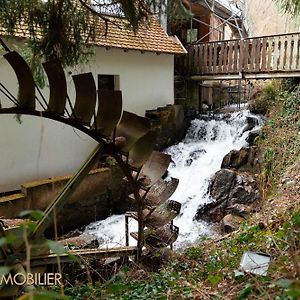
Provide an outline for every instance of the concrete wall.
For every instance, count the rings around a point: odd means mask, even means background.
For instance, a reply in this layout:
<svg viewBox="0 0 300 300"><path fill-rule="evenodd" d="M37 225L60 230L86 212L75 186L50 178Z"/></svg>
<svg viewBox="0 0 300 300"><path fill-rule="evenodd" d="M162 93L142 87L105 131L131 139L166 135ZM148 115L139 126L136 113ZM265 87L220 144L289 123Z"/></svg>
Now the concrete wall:
<svg viewBox="0 0 300 300"><path fill-rule="evenodd" d="M239 2L245 2L244 11L246 18L246 27L248 28L250 36L256 36L277 34L286 33L296 32L300 30L300 19L293 19L289 14L283 14L275 0L246 0L244 1L236 1Z"/></svg>
<svg viewBox="0 0 300 300"><path fill-rule="evenodd" d="M20 125L14 116L10 115L0 115L0 192L19 189L21 184L25 182L32 181L44 178L51 178L56 176L65 175L74 172L82 163L97 144L83 133L79 132L68 126L52 121L36 117L21 116L22 123Z"/></svg>
<svg viewBox="0 0 300 300"><path fill-rule="evenodd" d="M95 142L85 135L68 126L56 122L35 117L21 116L21 123L18 122L16 116L0 115L0 192L19 189L21 183L40 179L69 174L76 170L95 146ZM92 71L97 84L97 74L112 74L120 76L119 87L123 93L123 108L144 116L145 110L152 109L173 102L173 55L149 53L143 53L136 51L123 52L124 50L97 48L96 54L88 64L70 70L73 75L83 72ZM16 76L7 62L1 56L0 63L0 80L16 97L17 93L17 83ZM74 89L71 75L67 73L67 80L69 84L69 96L74 99ZM1 93L0 98L3 107L11 106ZM43 92L47 99L48 90L44 88Z"/></svg>
<svg viewBox="0 0 300 300"><path fill-rule="evenodd" d="M121 179L123 175L119 168L113 167L109 168L101 168L93 170L83 181L61 211L57 214L57 222L59 225L59 232L65 232L86 225L94 221L105 218L113 213L121 213L128 209L129 204L125 199L123 193L126 191L122 187ZM0 216L3 218L16 218L23 211L30 209L44 211L53 200L70 178L70 176L63 176L52 179L45 179L22 184L21 189L21 193L17 193L8 196L0 197ZM52 231L51 227L48 232Z"/></svg>

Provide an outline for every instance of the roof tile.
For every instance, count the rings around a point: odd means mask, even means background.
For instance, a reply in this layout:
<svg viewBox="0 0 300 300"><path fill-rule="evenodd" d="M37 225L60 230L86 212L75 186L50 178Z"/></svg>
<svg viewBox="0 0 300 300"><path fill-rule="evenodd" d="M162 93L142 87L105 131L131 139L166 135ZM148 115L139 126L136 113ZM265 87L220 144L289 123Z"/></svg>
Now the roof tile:
<svg viewBox="0 0 300 300"><path fill-rule="evenodd" d="M89 44L102 47L107 47L146 51L160 53L181 54L185 54L187 53L185 49L177 38L168 36L163 29L156 18L153 16L148 24L141 25L137 32L135 33L128 27L128 23L121 18L117 17L106 16L110 21L106 32L105 21L100 18L97 19L95 40L90 40ZM16 29L14 34L15 36L24 38L29 37L29 33L27 29L21 25L22 26ZM4 30L0 28L0 35L5 35ZM105 32L107 33L105 37Z"/></svg>

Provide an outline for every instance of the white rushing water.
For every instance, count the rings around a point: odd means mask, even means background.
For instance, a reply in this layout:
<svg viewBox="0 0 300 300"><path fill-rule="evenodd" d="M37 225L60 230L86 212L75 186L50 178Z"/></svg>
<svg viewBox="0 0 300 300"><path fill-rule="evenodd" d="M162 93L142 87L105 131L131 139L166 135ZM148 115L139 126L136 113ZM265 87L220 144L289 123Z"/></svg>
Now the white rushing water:
<svg viewBox="0 0 300 300"><path fill-rule="evenodd" d="M197 119L192 121L191 125L184 140L178 144L168 148L164 151L172 156L172 162L169 168L169 172L168 177L179 178L179 186L171 198L172 199L182 203L181 213L174 221L174 225L178 226L180 231L179 237L175 245L176 248L181 248L186 245L194 243L200 238L206 235L212 235L213 231L208 224L194 220L195 215L199 206L210 201L207 191L209 180L213 174L219 170L224 156L233 149L238 150L242 147L247 145L246 141L249 131L243 132L247 122L247 117L251 116L257 119L259 124L251 130L257 130L262 121L257 117L244 110L244 111L231 114L226 118L214 119L207 121ZM119 246L125 244L125 228L124 215L114 215L105 220L92 223L86 228L85 232L96 236L103 247ZM130 231L137 231L137 223L133 220L130 225ZM135 241L131 240L130 243L135 246Z"/></svg>

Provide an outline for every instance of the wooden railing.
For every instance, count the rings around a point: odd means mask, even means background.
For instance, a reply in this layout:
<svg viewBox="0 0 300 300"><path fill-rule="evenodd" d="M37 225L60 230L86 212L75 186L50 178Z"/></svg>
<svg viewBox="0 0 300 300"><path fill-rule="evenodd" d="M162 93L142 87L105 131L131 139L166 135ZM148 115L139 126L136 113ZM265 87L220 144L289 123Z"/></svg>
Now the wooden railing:
<svg viewBox="0 0 300 300"><path fill-rule="evenodd" d="M300 33L293 33L292 34L265 36L262 37L248 38L241 40L229 40L195 44L187 46L188 54L177 66L190 75L211 75L230 74L253 73L258 73L291 72L300 71L300 63L299 59L300 49Z"/></svg>

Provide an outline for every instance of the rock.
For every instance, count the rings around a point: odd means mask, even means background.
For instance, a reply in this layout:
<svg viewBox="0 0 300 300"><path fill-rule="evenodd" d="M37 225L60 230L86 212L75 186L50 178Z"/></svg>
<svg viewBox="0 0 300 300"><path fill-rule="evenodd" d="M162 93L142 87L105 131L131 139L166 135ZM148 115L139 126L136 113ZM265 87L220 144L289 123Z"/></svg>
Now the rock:
<svg viewBox="0 0 300 300"><path fill-rule="evenodd" d="M256 138L259 137L260 133L260 130L256 130L251 132L250 132L247 138L246 137L246 142L250 145L248 146L253 146L255 143Z"/></svg>
<svg viewBox="0 0 300 300"><path fill-rule="evenodd" d="M195 160L199 159L202 155L206 153L206 150L202 149L198 149L200 150L195 150L189 154L189 158L185 161L185 166L190 166L193 162Z"/></svg>
<svg viewBox="0 0 300 300"><path fill-rule="evenodd" d="M197 139L200 140L204 140L207 134L207 130L206 127L203 126L202 128L201 126L197 132Z"/></svg>
<svg viewBox="0 0 300 300"><path fill-rule="evenodd" d="M237 216L230 214L228 214L222 219L220 223L221 229L224 233L230 233L237 230L241 224L244 220L242 217Z"/></svg>
<svg viewBox="0 0 300 300"><path fill-rule="evenodd" d="M226 214L233 214L233 210L237 212L243 209L240 207L236 207L235 204L242 204L250 208L245 209L245 211L251 210L253 206L257 206L261 198L258 184L255 177L251 173L237 171L226 169L220 169L213 177L209 186L209 194L214 200L213 202L205 204L198 209L195 219L200 220L200 219L212 222L220 222Z"/></svg>
<svg viewBox="0 0 300 300"><path fill-rule="evenodd" d="M247 124L245 126L242 132L244 133L244 132L252 130L254 127L258 125L258 119L253 117L246 117Z"/></svg>
<svg viewBox="0 0 300 300"><path fill-rule="evenodd" d="M221 168L225 168L230 169L242 171L249 172L256 174L259 173L260 169L260 165L262 160L262 157L261 152L258 147L253 146L251 147L245 148L245 147L240 149L239 151L235 150L230 151L223 159L222 163Z"/></svg>
<svg viewBox="0 0 300 300"><path fill-rule="evenodd" d="M266 115L269 105L268 101L264 100L267 98L265 96L264 98L263 87L264 86L255 85L251 90L249 97L250 100L248 101L249 105L248 108L251 113L256 114Z"/></svg>
<svg viewBox="0 0 300 300"><path fill-rule="evenodd" d="M191 166L191 165L193 161L194 160L190 158L185 161L185 166Z"/></svg>
<svg viewBox="0 0 300 300"><path fill-rule="evenodd" d="M191 121L197 118L198 117L198 113L196 109L194 108L188 107L184 107L184 132L186 133L191 124Z"/></svg>
<svg viewBox="0 0 300 300"><path fill-rule="evenodd" d="M245 219L249 217L250 214L253 209L249 206L242 204L235 203L235 204L229 207L233 215L241 217Z"/></svg>
<svg viewBox="0 0 300 300"><path fill-rule="evenodd" d="M221 166L221 168L235 169L239 169L240 166L246 164L248 159L247 157L248 155L247 151L248 152L246 148L242 148L241 150L237 151L238 150L233 150L224 156Z"/></svg>
<svg viewBox="0 0 300 300"><path fill-rule="evenodd" d="M189 156L193 159L197 159L199 158L204 154L206 154L206 150L202 149L199 149L194 151L192 152L191 152Z"/></svg>
<svg viewBox="0 0 300 300"><path fill-rule="evenodd" d="M235 180L236 176L235 172L231 170L225 169L221 170L215 174L211 182L209 189L210 194L213 198L217 200L226 199L228 194L229 194Z"/></svg>
<svg viewBox="0 0 300 300"><path fill-rule="evenodd" d="M186 131L189 126L191 119L195 117L192 110L187 111L187 113L181 105L168 105L164 107L160 107L155 110L147 110L145 116L150 120L152 129L158 132L157 140L155 148L157 150L161 150L180 141L184 138Z"/></svg>

